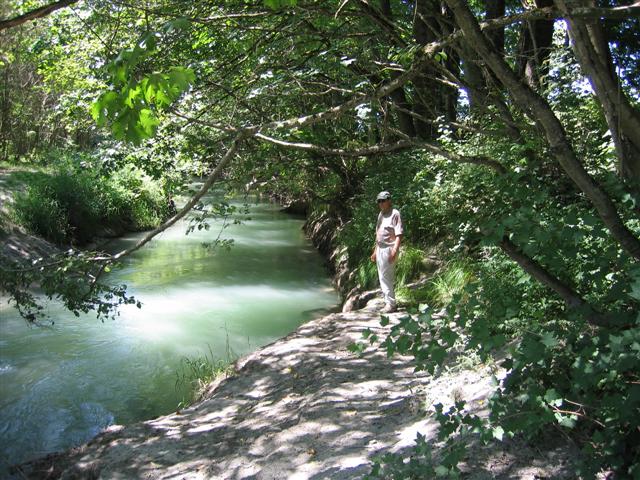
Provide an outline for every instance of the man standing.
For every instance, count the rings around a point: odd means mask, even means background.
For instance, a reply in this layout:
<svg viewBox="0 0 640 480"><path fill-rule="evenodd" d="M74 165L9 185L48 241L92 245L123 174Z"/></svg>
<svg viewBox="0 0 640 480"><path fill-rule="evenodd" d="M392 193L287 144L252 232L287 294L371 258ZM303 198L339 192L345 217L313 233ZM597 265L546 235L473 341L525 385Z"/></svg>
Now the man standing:
<svg viewBox="0 0 640 480"><path fill-rule="evenodd" d="M387 191L382 191L377 196L377 203L380 210L377 221L376 230L376 243L371 257L371 261L376 262L377 266L380 285L384 296L385 306L382 311L384 313L390 313L396 311L396 303L394 287L395 264L399 251L401 240L403 233L403 228L400 213L397 209L392 209L391 194Z"/></svg>

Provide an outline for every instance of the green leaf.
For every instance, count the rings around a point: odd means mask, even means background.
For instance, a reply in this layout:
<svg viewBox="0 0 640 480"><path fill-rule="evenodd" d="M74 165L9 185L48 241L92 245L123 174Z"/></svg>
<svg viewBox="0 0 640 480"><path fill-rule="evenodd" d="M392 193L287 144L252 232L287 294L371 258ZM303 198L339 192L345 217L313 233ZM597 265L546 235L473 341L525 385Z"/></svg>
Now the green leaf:
<svg viewBox="0 0 640 480"><path fill-rule="evenodd" d="M498 426L492 429L492 436L499 441L502 441L504 436L504 429L500 426Z"/></svg>
<svg viewBox="0 0 640 480"><path fill-rule="evenodd" d="M558 343L558 341L552 333L549 332L545 332L541 337L541 343L543 343L547 348L551 348L555 347Z"/></svg>
<svg viewBox="0 0 640 480"><path fill-rule="evenodd" d="M442 465L438 465L440 466L436 466L434 470L436 474L436 476L441 477L443 477L448 476L449 472L449 469L446 467Z"/></svg>
<svg viewBox="0 0 640 480"><path fill-rule="evenodd" d="M98 99L91 107L91 114L92 116L99 126L103 126L106 122L108 117L118 111L122 106L122 100L119 94L114 91L107 91L101 95Z"/></svg>
<svg viewBox="0 0 640 480"><path fill-rule="evenodd" d="M167 80L172 86L180 91L180 93L187 89L190 84L194 82L195 78L195 74L192 69L188 68L180 67L172 67L168 74Z"/></svg>
<svg viewBox="0 0 640 480"><path fill-rule="evenodd" d="M563 401L562 397L561 396L556 390L552 388L553 389L548 389L545 394L544 399L550 405L558 407L562 405Z"/></svg>
<svg viewBox="0 0 640 480"><path fill-rule="evenodd" d="M191 24L190 20L186 17L182 17L165 23L163 27L166 32L169 33L173 31L186 30Z"/></svg>
<svg viewBox="0 0 640 480"><path fill-rule="evenodd" d="M297 0L264 0L264 5L268 8L275 10L279 10L284 8L295 7L297 4Z"/></svg>
<svg viewBox="0 0 640 480"><path fill-rule="evenodd" d="M441 365L446 357L447 353L446 349L434 343L432 343L429 349L429 351L431 358L437 365Z"/></svg>
<svg viewBox="0 0 640 480"><path fill-rule="evenodd" d="M440 335L442 339L449 347L453 346L453 345L458 337L458 334L449 328L444 328L440 331Z"/></svg>
<svg viewBox="0 0 640 480"><path fill-rule="evenodd" d="M639 301L640 301L640 278L637 278L631 285L631 290L629 294L629 296Z"/></svg>
<svg viewBox="0 0 640 480"><path fill-rule="evenodd" d="M157 44L157 40L154 32L148 32L144 35L143 35L139 43L140 46L149 52L154 51Z"/></svg>
<svg viewBox="0 0 640 480"><path fill-rule="evenodd" d="M133 108L135 103L136 103L135 100L140 96L141 92L141 90L139 86L134 87L136 88L129 88L127 91L126 99L125 99L124 103L131 108Z"/></svg>
<svg viewBox="0 0 640 480"><path fill-rule="evenodd" d="M140 123L144 131L146 137L149 138L155 134L156 128L160 122L155 115L150 109L142 109L140 112Z"/></svg>

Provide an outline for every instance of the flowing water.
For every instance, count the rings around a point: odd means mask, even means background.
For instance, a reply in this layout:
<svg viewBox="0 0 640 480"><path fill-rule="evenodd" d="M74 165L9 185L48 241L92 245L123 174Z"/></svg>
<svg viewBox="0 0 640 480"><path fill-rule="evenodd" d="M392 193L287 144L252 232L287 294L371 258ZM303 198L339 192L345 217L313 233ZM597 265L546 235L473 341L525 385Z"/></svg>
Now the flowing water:
<svg viewBox="0 0 640 480"><path fill-rule="evenodd" d="M222 238L233 238L234 244L230 250L206 248L203 244L218 237L220 223L211 222L211 229L185 235L186 223L177 224L124 261L121 267L110 273L106 281L127 284L131 293L144 304L141 310L133 306L122 307L120 317L102 323L93 316L76 317L54 304L48 305L48 312L55 323L52 328L30 327L3 301L0 309L0 475L7 466L85 442L109 424L124 424L165 414L175 410L185 393L175 386L182 359L212 354L223 359L229 354L242 355L287 334L305 321L326 313L339 302L319 255L301 233L302 220L280 213L277 207L266 203L250 205L250 220L223 230ZM119 240L112 248L117 249L138 240L143 234L136 234Z"/></svg>

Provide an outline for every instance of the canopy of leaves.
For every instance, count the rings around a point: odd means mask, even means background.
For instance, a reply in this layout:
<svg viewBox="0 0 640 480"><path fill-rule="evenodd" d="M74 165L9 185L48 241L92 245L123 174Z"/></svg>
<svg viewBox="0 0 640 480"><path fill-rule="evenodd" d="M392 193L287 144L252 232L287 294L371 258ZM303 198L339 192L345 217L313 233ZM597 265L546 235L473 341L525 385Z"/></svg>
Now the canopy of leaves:
<svg viewBox="0 0 640 480"><path fill-rule="evenodd" d="M157 176L180 167L173 161L159 163L152 153L160 150L190 172L212 172L232 185L260 187L283 198L304 199L314 210L334 217L353 270L363 269L370 251L375 191L391 190L408 226L405 241L418 248L438 244L471 267L464 287L455 288L444 304L450 316L442 323L424 311L398 325L384 344L389 352L413 353L418 367L434 371L451 348L488 354L509 344L508 373L493 402L490 423L485 429L464 413L464 406L438 415L451 438L463 430L477 433L485 440L521 433L532 437L549 425L571 432L584 448L583 476L608 468L633 476L640 469L638 347L640 288L640 145L638 7L626 2L593 2L578 0L521 2L277 0L224 2L153 0L142 5L93 1L2 33L4 85L1 137L5 160L22 158L34 149L64 141L83 146L112 134L123 151L131 147L140 166ZM11 6L1 13L9 18L41 3ZM453 455L444 470L425 466L425 472L453 472L460 456ZM14 90L15 78L28 79L24 92ZM22 134L19 125L34 125L35 135ZM47 98L44 110L30 100ZM405 464L387 459L392 470ZM378 464L373 473L390 471ZM417 449L426 455L423 441ZM58 129L51 133L52 118Z"/></svg>

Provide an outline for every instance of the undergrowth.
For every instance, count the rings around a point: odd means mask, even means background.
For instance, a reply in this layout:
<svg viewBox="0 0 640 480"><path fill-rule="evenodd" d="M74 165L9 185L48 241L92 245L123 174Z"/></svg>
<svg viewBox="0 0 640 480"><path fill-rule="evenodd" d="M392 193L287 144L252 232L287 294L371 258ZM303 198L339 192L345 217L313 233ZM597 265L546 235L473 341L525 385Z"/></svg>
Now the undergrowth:
<svg viewBox="0 0 640 480"><path fill-rule="evenodd" d="M134 231L150 229L160 224L169 213L169 203L160 183L151 179L135 168L128 165L104 177L96 168L88 168L89 157L69 155L58 159L45 169L27 174L14 173L14 182L24 182L24 190L16 194L11 214L12 220L32 233L58 244L84 245L103 229L107 228L117 231Z"/></svg>

